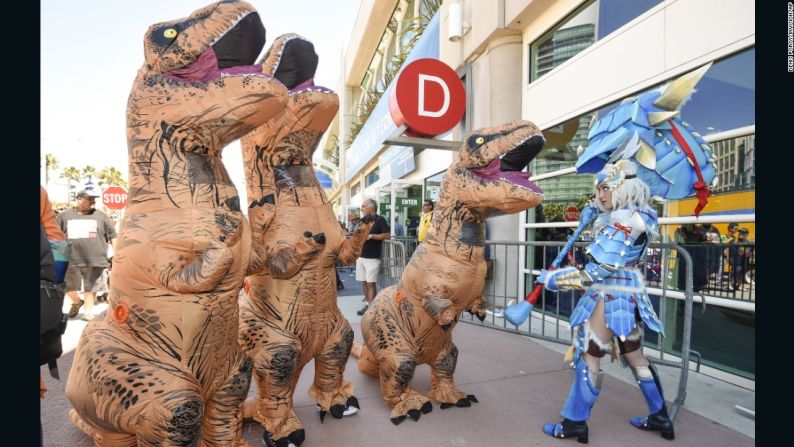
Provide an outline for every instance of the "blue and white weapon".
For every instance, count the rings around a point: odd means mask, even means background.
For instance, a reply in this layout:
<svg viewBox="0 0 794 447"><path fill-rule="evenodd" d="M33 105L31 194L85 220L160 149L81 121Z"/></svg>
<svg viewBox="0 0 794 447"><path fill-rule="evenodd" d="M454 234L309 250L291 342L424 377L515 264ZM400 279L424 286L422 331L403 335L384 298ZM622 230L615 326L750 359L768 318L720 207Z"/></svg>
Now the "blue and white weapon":
<svg viewBox="0 0 794 447"><path fill-rule="evenodd" d="M531 292L521 302L506 308L504 313L507 320L514 325L518 326L524 323L530 315L532 308L536 303L542 292L544 285L536 282L535 286ZM550 266L547 270L552 270L556 269L571 249L576 241L587 226L595 219L599 212L593 203L588 203L582 210L581 217L579 225L555 258Z"/></svg>

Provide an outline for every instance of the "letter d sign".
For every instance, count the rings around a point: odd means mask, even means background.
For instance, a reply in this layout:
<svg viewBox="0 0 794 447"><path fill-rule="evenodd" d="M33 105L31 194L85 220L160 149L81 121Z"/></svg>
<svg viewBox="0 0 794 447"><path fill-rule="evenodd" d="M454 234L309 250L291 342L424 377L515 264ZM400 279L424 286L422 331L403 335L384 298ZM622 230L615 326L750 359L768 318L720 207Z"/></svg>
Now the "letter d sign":
<svg viewBox="0 0 794 447"><path fill-rule="evenodd" d="M439 135L453 128L462 118L466 105L465 90L459 77L449 66L435 59L424 58L413 61L404 68L391 91L390 98L390 113L397 126L407 125L406 134L421 137L430 137Z"/></svg>
<svg viewBox="0 0 794 447"><path fill-rule="evenodd" d="M419 86L418 93L418 115L421 116L436 118L443 116L448 110L450 101L450 95L448 87L444 80L436 76L428 75L420 73L418 77ZM429 111L425 109L425 83L428 81L435 82L441 86L443 90L443 106L437 111Z"/></svg>

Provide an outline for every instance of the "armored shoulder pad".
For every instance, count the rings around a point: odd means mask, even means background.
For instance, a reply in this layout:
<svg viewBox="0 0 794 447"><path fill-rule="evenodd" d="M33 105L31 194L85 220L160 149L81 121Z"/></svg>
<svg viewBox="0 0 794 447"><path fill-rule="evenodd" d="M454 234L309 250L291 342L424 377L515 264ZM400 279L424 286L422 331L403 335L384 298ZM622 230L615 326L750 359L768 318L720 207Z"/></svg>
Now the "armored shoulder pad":
<svg viewBox="0 0 794 447"><path fill-rule="evenodd" d="M648 207L639 207L634 210L634 214L642 220L645 226L645 231L651 234L655 234L658 233L658 215L655 209Z"/></svg>

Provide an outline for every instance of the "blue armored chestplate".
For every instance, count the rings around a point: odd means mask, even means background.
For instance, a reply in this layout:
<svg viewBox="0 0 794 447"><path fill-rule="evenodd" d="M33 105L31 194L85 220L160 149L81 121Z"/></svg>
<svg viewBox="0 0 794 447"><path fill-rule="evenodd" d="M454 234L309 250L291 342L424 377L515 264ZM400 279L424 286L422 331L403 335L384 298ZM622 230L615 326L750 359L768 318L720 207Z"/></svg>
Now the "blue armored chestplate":
<svg viewBox="0 0 794 447"><path fill-rule="evenodd" d="M594 225L593 242L585 249L587 253L597 265L608 270L613 270L636 265L642 258L646 249L649 235L655 235L657 230L657 213L652 209L645 206L632 209L623 209L600 215Z"/></svg>

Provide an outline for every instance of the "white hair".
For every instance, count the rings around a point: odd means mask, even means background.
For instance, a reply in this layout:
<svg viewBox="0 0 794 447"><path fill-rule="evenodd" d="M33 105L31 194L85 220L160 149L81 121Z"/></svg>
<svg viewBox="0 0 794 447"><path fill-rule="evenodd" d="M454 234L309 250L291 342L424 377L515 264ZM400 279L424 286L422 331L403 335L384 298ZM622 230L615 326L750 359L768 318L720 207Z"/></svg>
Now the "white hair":
<svg viewBox="0 0 794 447"><path fill-rule="evenodd" d="M627 208L633 208L648 205L651 196L649 186L638 177L624 179L617 187L612 190L612 210ZM636 165L633 162L627 161L622 164L621 169L626 176L636 175L637 171ZM613 168L613 164L606 164L602 171L608 171ZM596 201L599 209L603 212L609 211L604 209L600 202Z"/></svg>

